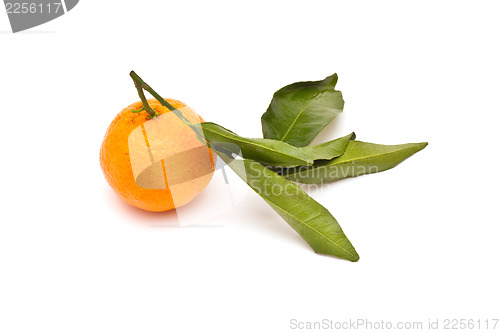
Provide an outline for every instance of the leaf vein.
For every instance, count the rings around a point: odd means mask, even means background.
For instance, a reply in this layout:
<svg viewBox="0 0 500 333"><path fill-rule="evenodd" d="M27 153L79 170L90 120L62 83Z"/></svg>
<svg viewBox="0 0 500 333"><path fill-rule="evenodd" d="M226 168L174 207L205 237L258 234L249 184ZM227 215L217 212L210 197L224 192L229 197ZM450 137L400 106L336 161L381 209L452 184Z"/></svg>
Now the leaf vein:
<svg viewBox="0 0 500 333"><path fill-rule="evenodd" d="M280 140L283 141L284 141L287 136L297 121L300 116L308 106L308 105L325 92L321 92L316 95L316 96L306 103L303 107L299 112L292 123L289 127L288 129Z"/></svg>

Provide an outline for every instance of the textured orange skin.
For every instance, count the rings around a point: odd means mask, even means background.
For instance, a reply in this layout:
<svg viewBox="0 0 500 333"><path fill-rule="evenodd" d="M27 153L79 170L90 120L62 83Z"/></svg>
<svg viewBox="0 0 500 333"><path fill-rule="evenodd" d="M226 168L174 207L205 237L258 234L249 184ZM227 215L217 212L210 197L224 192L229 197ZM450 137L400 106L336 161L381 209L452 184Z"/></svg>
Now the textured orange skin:
<svg viewBox="0 0 500 333"><path fill-rule="evenodd" d="M130 134L134 129L148 121L147 116L146 112L133 113L130 111L139 109L144 105L140 101L132 104L121 111L113 120L107 130L100 151L100 164L107 181L116 194L122 199L131 205L149 211L158 212L170 210L176 208L169 189L146 189L138 186L134 178L129 155L128 138ZM192 140L199 142L194 132L188 127L182 124L181 120L176 117L168 124L167 132L173 134L177 139L173 142L167 143L165 149L182 150L182 146ZM181 204L177 201L178 208L190 201L200 193L208 184L213 174L213 167L217 155L210 151L212 160L212 172L204 182L190 182L182 185L183 198ZM186 118L193 123L205 122L202 118L184 103L173 99L165 99L173 106L179 109ZM149 99L148 104L160 114L172 111L161 105L156 99ZM186 160L178 168L188 168L197 162Z"/></svg>

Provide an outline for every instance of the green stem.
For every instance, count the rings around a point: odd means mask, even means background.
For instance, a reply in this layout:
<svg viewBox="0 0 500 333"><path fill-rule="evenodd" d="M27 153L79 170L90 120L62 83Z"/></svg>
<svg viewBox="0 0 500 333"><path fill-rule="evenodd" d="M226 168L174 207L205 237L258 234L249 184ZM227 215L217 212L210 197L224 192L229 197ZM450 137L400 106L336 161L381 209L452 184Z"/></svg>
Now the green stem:
<svg viewBox="0 0 500 333"><path fill-rule="evenodd" d="M135 86L139 88L139 87L147 91L154 97L164 106L173 111L178 110L166 101L158 94L133 71L131 71L130 74L134 82Z"/></svg>
<svg viewBox="0 0 500 333"><path fill-rule="evenodd" d="M138 91L139 95L144 106L146 110L151 109L144 95L143 89L149 92L160 104L169 109L175 114L195 132L199 140L211 148L210 143L205 139L201 128L198 124L194 124L187 119L180 111L169 103L157 93L146 83L133 71L131 71L130 74ZM155 111L152 113L155 114Z"/></svg>
<svg viewBox="0 0 500 333"><path fill-rule="evenodd" d="M138 93L143 105L143 107L151 118L155 117L156 113L150 106L148 103L141 86L134 80L134 83Z"/></svg>
<svg viewBox="0 0 500 333"><path fill-rule="evenodd" d="M135 110L130 111L133 113L138 113L144 110L144 107L139 108L141 109Z"/></svg>
<svg viewBox="0 0 500 333"><path fill-rule="evenodd" d="M131 70L130 75L132 78L142 100L141 93L143 97L144 95L142 89L148 91L151 95L157 99L160 104L166 107L172 111L178 116L185 121L185 122L190 123L182 114L181 112L169 103L157 93L146 83L133 71L132 72ZM141 90L140 92L138 91ZM147 105L147 100L146 103Z"/></svg>

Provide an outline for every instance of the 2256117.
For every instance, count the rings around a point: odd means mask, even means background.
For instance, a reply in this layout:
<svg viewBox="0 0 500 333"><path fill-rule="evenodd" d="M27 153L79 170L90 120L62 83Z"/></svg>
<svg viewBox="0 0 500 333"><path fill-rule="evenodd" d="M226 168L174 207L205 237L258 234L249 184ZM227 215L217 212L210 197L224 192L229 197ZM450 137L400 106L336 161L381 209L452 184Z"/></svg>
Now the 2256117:
<svg viewBox="0 0 500 333"><path fill-rule="evenodd" d="M53 3L41 4L33 3L6 3L5 5L7 14L26 14L30 13L33 14L40 13L38 14L46 13L50 14L51 13L58 13L63 10L61 2L55 2Z"/></svg>
<svg viewBox="0 0 500 333"><path fill-rule="evenodd" d="M475 330L483 329L490 330L494 330L500 327L498 324L500 319L486 319L482 320L478 319L445 319L443 329L454 330L466 330L464 329Z"/></svg>

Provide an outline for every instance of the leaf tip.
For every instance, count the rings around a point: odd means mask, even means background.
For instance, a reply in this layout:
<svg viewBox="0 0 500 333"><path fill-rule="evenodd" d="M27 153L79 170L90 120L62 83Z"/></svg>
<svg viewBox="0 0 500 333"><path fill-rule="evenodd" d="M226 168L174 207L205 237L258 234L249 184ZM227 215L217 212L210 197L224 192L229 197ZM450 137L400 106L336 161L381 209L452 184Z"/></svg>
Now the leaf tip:
<svg viewBox="0 0 500 333"><path fill-rule="evenodd" d="M335 73L327 77L323 80L323 84L326 85L331 85L334 89L336 85L338 80L338 76L337 73Z"/></svg>
<svg viewBox="0 0 500 333"><path fill-rule="evenodd" d="M356 252L354 256L350 259L349 260L349 261L354 262L355 262L359 261L360 257L358 253Z"/></svg>
<svg viewBox="0 0 500 333"><path fill-rule="evenodd" d="M418 151L423 150L428 144L428 142L422 142L415 145L418 147Z"/></svg>

